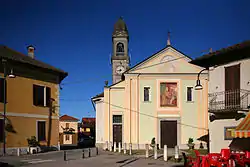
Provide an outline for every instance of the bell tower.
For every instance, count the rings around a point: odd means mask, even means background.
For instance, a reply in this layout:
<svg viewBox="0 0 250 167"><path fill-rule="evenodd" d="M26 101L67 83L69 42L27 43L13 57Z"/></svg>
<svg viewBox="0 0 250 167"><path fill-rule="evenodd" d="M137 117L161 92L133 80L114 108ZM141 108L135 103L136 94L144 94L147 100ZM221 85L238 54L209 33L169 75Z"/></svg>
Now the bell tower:
<svg viewBox="0 0 250 167"><path fill-rule="evenodd" d="M114 26L114 30L112 34L112 56L111 60L112 66L112 80L113 84L118 82L121 81L122 77L122 75L125 71L129 69L130 57L129 59L128 50L128 45L129 39L128 30L126 25L122 17L120 17Z"/></svg>

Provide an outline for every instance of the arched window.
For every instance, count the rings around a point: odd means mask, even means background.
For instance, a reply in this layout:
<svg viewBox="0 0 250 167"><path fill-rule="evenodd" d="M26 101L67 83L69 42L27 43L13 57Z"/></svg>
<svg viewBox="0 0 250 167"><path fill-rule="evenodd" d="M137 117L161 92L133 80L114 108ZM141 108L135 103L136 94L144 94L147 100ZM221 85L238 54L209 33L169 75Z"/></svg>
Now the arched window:
<svg viewBox="0 0 250 167"><path fill-rule="evenodd" d="M116 51L121 53L122 52L123 54L124 50L124 44L122 43L118 43L117 46Z"/></svg>

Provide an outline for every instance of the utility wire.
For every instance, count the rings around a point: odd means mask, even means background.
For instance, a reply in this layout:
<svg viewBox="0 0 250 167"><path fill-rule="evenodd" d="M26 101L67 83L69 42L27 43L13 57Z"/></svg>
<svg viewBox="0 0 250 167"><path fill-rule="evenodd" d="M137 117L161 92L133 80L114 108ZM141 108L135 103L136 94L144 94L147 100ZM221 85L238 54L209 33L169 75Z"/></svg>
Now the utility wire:
<svg viewBox="0 0 250 167"><path fill-rule="evenodd" d="M81 102L90 101L92 99L60 99L60 101L73 102Z"/></svg>
<svg viewBox="0 0 250 167"><path fill-rule="evenodd" d="M109 75L105 76L98 76L97 78L87 79L75 81L69 82L61 83L61 86L63 86L71 84L76 84L87 83L85 82L90 81L97 80L101 78L107 78L111 76ZM143 67L139 68L136 69L139 70L148 68L159 65L167 63L181 59L186 58L187 58L186 56L182 56L171 60L165 61L158 63Z"/></svg>
<svg viewBox="0 0 250 167"><path fill-rule="evenodd" d="M161 118L159 117L158 117L151 115L143 113L139 111L133 110L131 108L131 112L139 113L141 115L147 116L152 118L159 119ZM123 106L119 106L105 101L103 101L103 102L112 106L115 107L122 109L124 109L126 111L130 111L130 109L122 107ZM176 123L181 125L190 127L198 129L207 130L209 129L198 127L191 125L180 123L179 124L178 122ZM77 100L84 102L82 101L87 101L86 99L81 100L79 99ZM64 100L68 101L65 99L59 99L64 101ZM89 101L90 99L87 100Z"/></svg>
<svg viewBox="0 0 250 167"><path fill-rule="evenodd" d="M171 62L177 60L184 58L186 58L186 56L181 56L181 57L174 59L162 62L147 66L139 68L136 69L139 70L148 68L158 65ZM203 128L202 128L186 124L176 122L178 123L176 124L178 124L194 128L198 129L207 130L209 129ZM131 109L132 112L135 112L140 114L143 115L157 119L161 119L158 117L157 117L136 111ZM126 111L129 110L130 112L130 109L126 108L116 105L104 101L104 103L111 105L118 108L123 109ZM78 101L82 102L91 100L89 99L85 99L73 100L61 99L59 100L66 101L74 101L72 102ZM81 82L82 81L69 82L65 84L70 84L81 83L86 82L86 78L85 80ZM66 83L62 84L60 85L66 85L64 84ZM109 76L110 78L110 75Z"/></svg>

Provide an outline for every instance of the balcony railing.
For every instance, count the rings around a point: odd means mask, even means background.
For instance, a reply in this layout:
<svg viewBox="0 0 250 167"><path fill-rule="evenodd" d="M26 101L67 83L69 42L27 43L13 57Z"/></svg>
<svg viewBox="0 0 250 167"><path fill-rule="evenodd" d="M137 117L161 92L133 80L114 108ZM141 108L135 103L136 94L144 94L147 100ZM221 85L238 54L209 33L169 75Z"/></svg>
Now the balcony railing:
<svg viewBox="0 0 250 167"><path fill-rule="evenodd" d="M241 111L248 111L250 106L250 91L248 90L238 89L240 90L234 90L219 92L214 93L210 93L208 97L209 97L209 112L212 113L234 112Z"/></svg>

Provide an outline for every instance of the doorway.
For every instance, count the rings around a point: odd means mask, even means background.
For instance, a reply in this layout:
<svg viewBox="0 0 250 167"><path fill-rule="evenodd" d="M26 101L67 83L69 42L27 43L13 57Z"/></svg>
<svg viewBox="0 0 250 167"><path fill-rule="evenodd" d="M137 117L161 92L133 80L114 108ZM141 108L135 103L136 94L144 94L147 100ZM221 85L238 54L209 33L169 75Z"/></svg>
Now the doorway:
<svg viewBox="0 0 250 167"><path fill-rule="evenodd" d="M240 64L237 64L237 65L226 67L225 68L225 109L233 108L237 108L240 107Z"/></svg>
<svg viewBox="0 0 250 167"><path fill-rule="evenodd" d="M122 135L123 133L122 128L123 130L122 123L122 115L113 115L113 143L116 142L116 147L118 147L119 142L122 143Z"/></svg>
<svg viewBox="0 0 250 167"><path fill-rule="evenodd" d="M161 145L162 149L164 145L167 145L168 148L174 148L177 144L177 120L162 120L164 121L160 121L160 133Z"/></svg>

